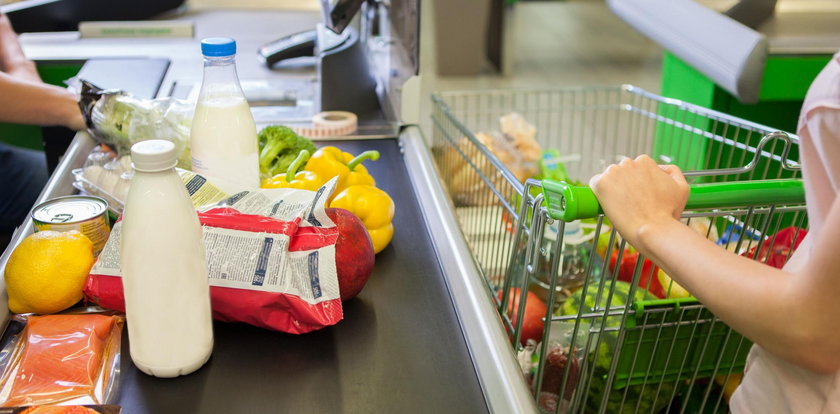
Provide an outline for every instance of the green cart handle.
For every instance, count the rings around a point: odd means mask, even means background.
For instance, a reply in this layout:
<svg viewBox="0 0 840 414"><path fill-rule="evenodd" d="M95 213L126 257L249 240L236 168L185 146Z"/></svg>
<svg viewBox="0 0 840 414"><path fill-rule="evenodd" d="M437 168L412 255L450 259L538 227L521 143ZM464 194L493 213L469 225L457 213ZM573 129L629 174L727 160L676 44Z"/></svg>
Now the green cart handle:
<svg viewBox="0 0 840 414"><path fill-rule="evenodd" d="M696 184L690 186L690 193L685 209L701 209L775 204L779 205L804 203L805 198L802 179L777 179L775 180L765 180ZM591 218L603 214L600 204L590 187L572 185L565 182L546 179L541 182L549 216L553 218L568 222L580 219Z"/></svg>

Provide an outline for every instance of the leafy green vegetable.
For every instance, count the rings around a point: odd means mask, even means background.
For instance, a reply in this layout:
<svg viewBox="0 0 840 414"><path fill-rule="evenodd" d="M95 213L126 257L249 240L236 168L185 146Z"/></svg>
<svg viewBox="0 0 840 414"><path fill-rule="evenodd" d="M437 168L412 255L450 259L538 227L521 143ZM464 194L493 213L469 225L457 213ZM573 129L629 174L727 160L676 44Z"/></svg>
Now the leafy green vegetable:
<svg viewBox="0 0 840 414"><path fill-rule="evenodd" d="M588 354L589 361L595 365L593 374L586 398L586 413L598 412L604 393L608 392L606 413L633 413L637 412L656 413L667 406L677 384L673 382L663 382L660 386L658 378L651 378L649 383L642 385L630 385L624 388L606 389L606 383L613 358L617 352L618 331L605 330L599 346ZM577 315L579 308L584 307L583 313L589 313L596 309L623 307L630 297L631 284L622 281L606 282L596 307L596 298L598 291L598 284L593 284L577 291L558 309L557 313L561 315ZM639 301L655 298L642 289L635 289L632 301ZM621 322L621 316L607 316L604 328L617 328ZM604 318L594 318L592 328L598 331ZM608 302L610 283L615 283L613 294Z"/></svg>
<svg viewBox="0 0 840 414"><path fill-rule="evenodd" d="M163 139L173 142L179 155L178 167L190 169L190 130L193 114L194 103L171 98L141 99L125 93L102 93L93 106L89 113L92 136L99 142L107 144L121 155L129 154L132 145L141 141L153 139Z"/></svg>
<svg viewBox="0 0 840 414"><path fill-rule="evenodd" d="M290 128L285 126L268 126L261 131L258 135L260 152L259 157L260 173L263 178L271 177L277 174L284 173L302 150L308 150L311 154L316 151L314 144L309 140L298 135Z"/></svg>
<svg viewBox="0 0 840 414"><path fill-rule="evenodd" d="M606 413L619 413L623 414L642 413L657 413L668 406L677 384L673 382L665 382L660 385L657 381L652 380L650 383L642 385L631 385L624 389L614 389L609 392L606 403ZM607 371L596 367L587 397L585 413L600 413L600 404L606 387Z"/></svg>

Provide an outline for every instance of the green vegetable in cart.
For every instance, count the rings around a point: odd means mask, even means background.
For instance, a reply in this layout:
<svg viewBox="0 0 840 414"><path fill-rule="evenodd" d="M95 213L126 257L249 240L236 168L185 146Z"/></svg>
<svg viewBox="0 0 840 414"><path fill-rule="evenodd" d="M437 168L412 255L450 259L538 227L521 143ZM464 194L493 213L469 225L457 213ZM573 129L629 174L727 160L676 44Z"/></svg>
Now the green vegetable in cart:
<svg viewBox="0 0 840 414"><path fill-rule="evenodd" d="M595 284L587 285L584 289L580 289L570 296L557 311L560 316L577 315L579 310L583 305L583 314L590 313L596 308L602 310L608 306L611 308L624 307L630 296L631 283L616 280L611 299L609 295L610 291L610 281L605 282L597 307L595 299L598 294L599 285ZM601 341L600 347L597 353L597 367L609 368L617 338L616 332L605 332L605 336ZM633 301L657 299L642 289L636 288ZM606 328L617 327L621 322L622 316L608 316L606 320ZM601 322L601 318L597 318L593 326Z"/></svg>
<svg viewBox="0 0 840 414"><path fill-rule="evenodd" d="M608 394L605 413L631 414L640 413L658 413L669 405L676 386L676 382L665 382L660 385L657 381L646 384L634 385L619 389L612 389ZM593 373L593 378L590 385L584 412L588 414L601 412L601 401L606 387L607 371L597 367Z"/></svg>
<svg viewBox="0 0 840 414"><path fill-rule="evenodd" d="M274 126L269 126L261 130L258 135L259 149L259 162L261 178L265 179L285 172L298 155L301 150L306 150L311 153L315 153L316 149L315 145L309 140L296 134L290 127L276 125Z"/></svg>
<svg viewBox="0 0 840 414"><path fill-rule="evenodd" d="M676 383L670 382L660 384L656 382L606 390L606 383L613 356L617 354L616 347L619 331L609 331L605 330L596 349L592 350L588 357L590 363L594 363L593 376L589 385L585 413L600 412L600 405L605 392L609 392L606 403L606 412L613 413L657 412L667 406L672 396ZM616 280L611 299L609 295L611 281L606 283L596 306L596 297L598 293L598 285L590 285L574 293L558 310L559 315L577 315L579 310L583 305L583 313L590 313L595 308L601 310L607 307L613 308L625 306L630 297L631 283ZM633 294L633 301L649 300L656 298L638 287ZM605 328L613 328L618 327L622 319L621 315L606 317ZM601 317L592 323L593 330L600 330Z"/></svg>

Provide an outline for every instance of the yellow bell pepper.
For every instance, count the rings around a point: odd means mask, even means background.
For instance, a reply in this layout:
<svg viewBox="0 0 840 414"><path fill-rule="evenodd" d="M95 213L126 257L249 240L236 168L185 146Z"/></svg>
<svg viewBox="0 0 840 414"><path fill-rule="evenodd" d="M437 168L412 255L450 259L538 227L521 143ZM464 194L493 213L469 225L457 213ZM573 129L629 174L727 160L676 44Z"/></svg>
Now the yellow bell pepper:
<svg viewBox="0 0 840 414"><path fill-rule="evenodd" d="M311 171L298 171L305 162L310 158L310 154L308 150L301 150L298 156L290 165L286 173L279 174L262 181L261 188L291 188L316 191L326 182L321 176Z"/></svg>
<svg viewBox="0 0 840 414"><path fill-rule="evenodd" d="M339 176L338 182L340 185L349 173L349 170L346 165L354 157L350 154L342 151L336 147L330 146L319 148L307 162L304 169L315 173L327 180Z"/></svg>
<svg viewBox="0 0 840 414"><path fill-rule="evenodd" d="M305 170L314 172L327 181L334 177L338 177L335 190L332 195L336 195L351 185L357 185L361 184L370 185L375 185L375 181L369 174L361 162L368 159L375 160L379 158L379 151L367 151L355 157L351 154L332 146L327 146L319 149L309 160L306 164Z"/></svg>
<svg viewBox="0 0 840 414"><path fill-rule="evenodd" d="M392 222L395 210L394 202L387 193L371 185L353 185L338 193L329 207L346 209L354 214L362 221L370 236L376 254L380 252L390 243L393 236L394 228Z"/></svg>
<svg viewBox="0 0 840 414"><path fill-rule="evenodd" d="M370 175L366 169L361 163L366 160L370 160L374 161L378 160L380 155L378 151L365 151L357 156L347 163L347 167L349 172L344 181L342 186L337 187L334 194L337 194L349 187L357 185L366 185L375 186L376 184L374 178Z"/></svg>

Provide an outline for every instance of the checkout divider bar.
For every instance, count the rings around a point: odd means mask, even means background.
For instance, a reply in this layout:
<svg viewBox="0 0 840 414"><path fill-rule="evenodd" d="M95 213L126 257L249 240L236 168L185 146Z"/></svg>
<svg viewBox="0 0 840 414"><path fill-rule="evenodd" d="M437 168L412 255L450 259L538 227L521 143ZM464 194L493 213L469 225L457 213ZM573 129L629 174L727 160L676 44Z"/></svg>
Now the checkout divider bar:
<svg viewBox="0 0 840 414"><path fill-rule="evenodd" d="M496 309L490 292L488 292L457 223L454 212L437 174L426 143L418 127L409 125L399 136L407 169L436 250L459 321L489 410L494 413L537 413L537 407L526 385Z"/></svg>

